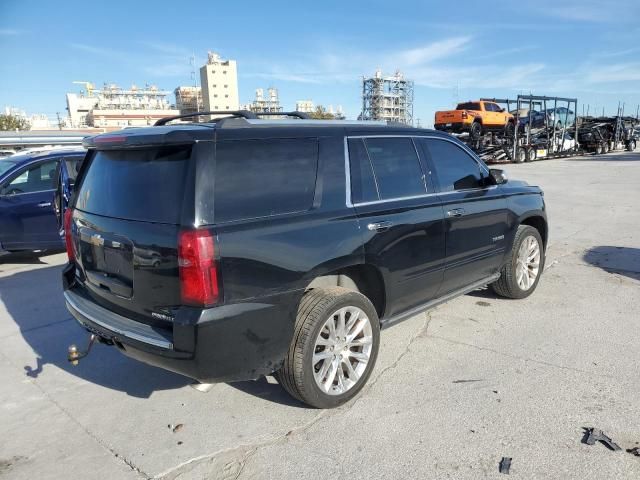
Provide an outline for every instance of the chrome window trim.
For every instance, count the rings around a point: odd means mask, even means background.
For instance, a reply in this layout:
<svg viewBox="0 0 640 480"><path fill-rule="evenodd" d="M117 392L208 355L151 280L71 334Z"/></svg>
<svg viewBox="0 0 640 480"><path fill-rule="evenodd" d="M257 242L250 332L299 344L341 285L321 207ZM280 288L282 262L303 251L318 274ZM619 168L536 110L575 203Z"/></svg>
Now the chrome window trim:
<svg viewBox="0 0 640 480"><path fill-rule="evenodd" d="M372 135L348 135L344 137L344 144L346 191L346 206L349 208L406 200L430 197L439 195L443 196L458 193L492 190L497 188L497 184L488 187L440 192L426 193L422 195L418 195L390 198L392 199L382 199L368 202L352 203L351 194L351 186L350 165L348 143L349 139L385 138L411 138L416 153L419 157L415 140L421 138L428 138L450 142L470 155L484 173L489 177L489 169L470 148L463 144L461 145L457 142L447 138L435 135L379 135L376 134ZM423 180L426 191L427 187L426 177Z"/></svg>

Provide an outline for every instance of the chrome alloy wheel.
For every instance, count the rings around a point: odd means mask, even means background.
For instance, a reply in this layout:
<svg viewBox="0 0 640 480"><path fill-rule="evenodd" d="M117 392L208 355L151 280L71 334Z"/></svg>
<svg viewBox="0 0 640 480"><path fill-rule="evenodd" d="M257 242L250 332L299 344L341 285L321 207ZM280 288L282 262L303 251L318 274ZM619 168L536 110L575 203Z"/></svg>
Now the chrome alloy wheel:
<svg viewBox="0 0 640 480"><path fill-rule="evenodd" d="M516 269L516 280L519 287L524 291L529 290L534 284L539 273L541 254L539 242L534 236L527 236L519 247Z"/></svg>
<svg viewBox="0 0 640 480"><path fill-rule="evenodd" d="M351 389L365 372L369 362L373 346L373 335L371 323L365 312L357 307L343 307L332 314L321 328L316 341L312 360L314 376L317 386L324 392L330 395L340 395Z"/></svg>

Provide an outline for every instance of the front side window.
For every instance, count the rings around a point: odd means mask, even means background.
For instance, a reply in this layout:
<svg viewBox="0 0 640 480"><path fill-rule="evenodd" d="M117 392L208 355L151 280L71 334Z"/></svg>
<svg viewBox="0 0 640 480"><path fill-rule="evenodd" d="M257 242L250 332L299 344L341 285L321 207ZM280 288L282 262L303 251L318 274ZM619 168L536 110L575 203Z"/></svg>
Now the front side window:
<svg viewBox="0 0 640 480"><path fill-rule="evenodd" d="M426 189L424 181L424 176L412 139L404 137L397 138L368 138L364 140L376 180L380 199L391 199L422 195L426 193Z"/></svg>
<svg viewBox="0 0 640 480"><path fill-rule="evenodd" d="M52 190L56 187L57 160L53 160L30 167L22 172L2 188L2 193L14 194L29 193Z"/></svg>
<svg viewBox="0 0 640 480"><path fill-rule="evenodd" d="M425 139L428 150L439 181L440 191L444 192L480 188L484 185L479 165L474 158L461 148L450 141L429 138Z"/></svg>
<svg viewBox="0 0 640 480"><path fill-rule="evenodd" d="M214 215L217 222L266 217L280 214L307 211L312 207L315 191L317 168L318 146L317 139L306 138L302 139L279 139L232 141L217 142L216 156Z"/></svg>

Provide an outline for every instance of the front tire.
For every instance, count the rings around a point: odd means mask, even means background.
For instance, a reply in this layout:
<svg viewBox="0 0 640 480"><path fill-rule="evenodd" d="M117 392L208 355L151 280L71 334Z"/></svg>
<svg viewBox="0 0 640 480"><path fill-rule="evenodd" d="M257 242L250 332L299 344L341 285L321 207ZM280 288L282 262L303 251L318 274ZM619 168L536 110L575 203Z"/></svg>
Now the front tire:
<svg viewBox="0 0 640 480"><path fill-rule="evenodd" d="M340 287L312 289L305 294L298 309L293 339L282 368L276 373L276 377L285 390L300 401L317 408L334 408L350 400L362 389L370 375L377 358L380 340L380 325L376 310L366 296L357 292Z"/></svg>
<svg viewBox="0 0 640 480"><path fill-rule="evenodd" d="M491 286L495 293L501 296L514 299L526 298L534 292L544 268L545 254L542 240L538 230L528 225L520 225L516 233L512 249L507 262L502 268L500 278L495 282Z"/></svg>

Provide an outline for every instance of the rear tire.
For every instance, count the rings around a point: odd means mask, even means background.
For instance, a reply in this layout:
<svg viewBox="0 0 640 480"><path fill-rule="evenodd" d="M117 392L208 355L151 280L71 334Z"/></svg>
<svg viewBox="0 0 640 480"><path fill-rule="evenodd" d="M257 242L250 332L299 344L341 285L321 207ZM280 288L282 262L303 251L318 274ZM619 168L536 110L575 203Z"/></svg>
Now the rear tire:
<svg viewBox="0 0 640 480"><path fill-rule="evenodd" d="M532 162L536 160L537 154L536 149L534 148L528 148L526 151L526 162Z"/></svg>
<svg viewBox="0 0 640 480"><path fill-rule="evenodd" d="M527 156L526 151L523 147L518 147L515 154L514 163L523 163L526 159Z"/></svg>
<svg viewBox="0 0 640 480"><path fill-rule="evenodd" d="M482 136L483 130L481 123L477 121L474 121L471 125L469 130L471 138L475 139L479 139Z"/></svg>
<svg viewBox="0 0 640 480"><path fill-rule="evenodd" d="M599 143L599 144L596 145L595 150L595 155L599 155L603 153L603 145Z"/></svg>
<svg viewBox="0 0 640 480"><path fill-rule="evenodd" d="M276 378L285 390L295 398L315 408L334 408L350 400L362 389L370 375L377 358L380 339L380 325L376 310L367 297L357 292L340 287L312 289L305 294L299 306L292 342L282 367L276 374Z"/></svg>
<svg viewBox="0 0 640 480"><path fill-rule="evenodd" d="M636 141L634 140L630 140L632 141L629 141L627 146L627 150L631 152L635 150L636 148Z"/></svg>
<svg viewBox="0 0 640 480"><path fill-rule="evenodd" d="M602 154L604 154L608 153L610 149L609 146L608 142L606 143L604 143L602 147Z"/></svg>
<svg viewBox="0 0 640 480"><path fill-rule="evenodd" d="M541 237L538 230L528 225L520 225L517 230L512 249L507 262L501 270L501 275L499 279L490 285L495 293L501 296L514 299L526 298L534 292L544 268L545 254Z"/></svg>

